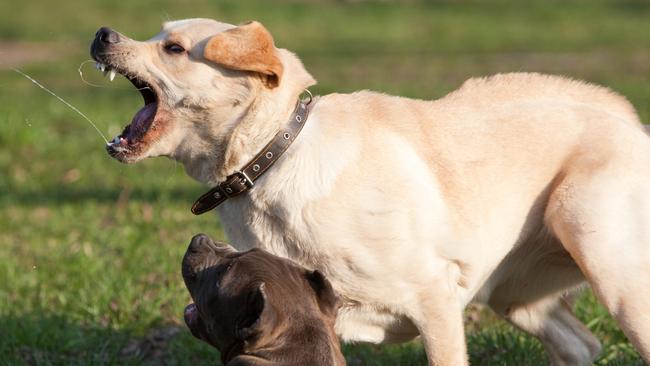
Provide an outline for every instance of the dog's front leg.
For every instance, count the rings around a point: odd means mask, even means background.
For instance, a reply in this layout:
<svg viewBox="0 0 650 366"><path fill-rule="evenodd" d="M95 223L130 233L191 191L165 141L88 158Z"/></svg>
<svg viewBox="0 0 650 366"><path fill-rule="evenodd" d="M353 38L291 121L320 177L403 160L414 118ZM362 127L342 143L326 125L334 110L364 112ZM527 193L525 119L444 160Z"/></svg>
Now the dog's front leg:
<svg viewBox="0 0 650 366"><path fill-rule="evenodd" d="M429 365L442 366L457 366L468 365L463 322L463 310L457 292L457 283L452 276L443 276L443 278L437 279L427 285L425 292L421 293L418 309L414 309L411 318L418 329L429 361Z"/></svg>

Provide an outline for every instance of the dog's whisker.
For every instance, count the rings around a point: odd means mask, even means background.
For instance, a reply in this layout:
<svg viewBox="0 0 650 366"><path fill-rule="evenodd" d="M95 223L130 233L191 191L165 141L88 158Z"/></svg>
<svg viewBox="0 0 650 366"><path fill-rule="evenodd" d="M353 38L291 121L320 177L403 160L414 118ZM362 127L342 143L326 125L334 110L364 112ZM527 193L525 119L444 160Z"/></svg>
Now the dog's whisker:
<svg viewBox="0 0 650 366"><path fill-rule="evenodd" d="M77 108L65 100L43 85L28 75L18 69L14 68L12 70L18 73L29 80L43 90L47 92L56 98L61 102L84 118L84 119L90 123L106 143L108 144L109 142L105 136L93 121L92 121L83 113Z"/></svg>
<svg viewBox="0 0 650 366"><path fill-rule="evenodd" d="M86 60L81 63L78 69L78 72L82 81L86 84L90 86L104 88L113 88L105 85L95 84L88 81L84 78L83 71L82 69L85 64L90 62L94 62L94 60Z"/></svg>
<svg viewBox="0 0 650 366"><path fill-rule="evenodd" d="M97 61L90 59L83 61L80 65L78 69L78 72L82 81L83 82L88 85L93 87L104 88L112 89L129 90L133 90L132 88L128 88L118 87L106 85L96 84L89 81L84 77L83 68L85 64L89 63L93 63ZM152 89L149 87L144 87L142 88L136 88L136 90Z"/></svg>
<svg viewBox="0 0 650 366"><path fill-rule="evenodd" d="M176 171L178 166L178 162L174 160L173 159L173 164L171 164L171 168L167 175L168 175L165 185L168 186L172 183L171 182L175 176L176 175Z"/></svg>

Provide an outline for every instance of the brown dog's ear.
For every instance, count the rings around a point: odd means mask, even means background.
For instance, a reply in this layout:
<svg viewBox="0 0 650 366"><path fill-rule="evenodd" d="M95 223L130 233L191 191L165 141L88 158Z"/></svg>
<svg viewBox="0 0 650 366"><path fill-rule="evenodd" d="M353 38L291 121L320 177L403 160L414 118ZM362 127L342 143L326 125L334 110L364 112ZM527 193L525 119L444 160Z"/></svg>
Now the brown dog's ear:
<svg viewBox="0 0 650 366"><path fill-rule="evenodd" d="M264 76L265 85L270 88L278 86L283 73L283 66L278 55L272 36L264 26L258 22L252 21L220 33L209 39L204 48L204 58L231 69L256 72Z"/></svg>
<svg viewBox="0 0 650 366"><path fill-rule="evenodd" d="M320 310L325 314L329 316L335 317L340 305L339 299L330 283L320 271L316 270L312 271L307 271L306 277L310 285L314 291L318 300Z"/></svg>
<svg viewBox="0 0 650 366"><path fill-rule="evenodd" d="M262 315L267 307L266 305L267 301L267 296L265 290L265 284L261 283L255 290L250 293L246 302L244 309L244 313L237 325L237 330L236 328L237 335L240 340L246 340L256 335L260 331L262 322Z"/></svg>

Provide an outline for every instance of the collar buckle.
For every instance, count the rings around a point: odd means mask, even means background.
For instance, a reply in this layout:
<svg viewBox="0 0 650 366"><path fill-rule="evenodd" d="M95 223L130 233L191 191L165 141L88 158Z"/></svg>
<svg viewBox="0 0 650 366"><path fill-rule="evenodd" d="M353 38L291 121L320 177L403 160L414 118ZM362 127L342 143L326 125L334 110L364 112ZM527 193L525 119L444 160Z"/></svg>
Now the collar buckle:
<svg viewBox="0 0 650 366"><path fill-rule="evenodd" d="M254 182L253 181L244 171L238 170L233 174L235 174L241 179L241 183L243 184L250 189L251 188L254 186Z"/></svg>
<svg viewBox="0 0 650 366"><path fill-rule="evenodd" d="M217 195L220 195L226 198L231 198L236 196L247 191L253 187L254 183L252 179L244 172L240 170L234 171L234 173L227 177L227 179L216 187L217 190L215 198L218 199L222 199Z"/></svg>

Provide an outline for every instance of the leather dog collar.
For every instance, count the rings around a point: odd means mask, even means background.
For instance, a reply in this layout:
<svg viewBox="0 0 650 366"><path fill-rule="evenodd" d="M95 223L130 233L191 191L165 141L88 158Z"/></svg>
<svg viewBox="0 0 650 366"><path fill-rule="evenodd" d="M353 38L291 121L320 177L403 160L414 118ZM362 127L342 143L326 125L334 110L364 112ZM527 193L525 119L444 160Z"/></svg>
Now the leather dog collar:
<svg viewBox="0 0 650 366"><path fill-rule="evenodd" d="M209 211L215 208L229 198L239 195L247 191L253 187L256 180L271 166L275 163L291 144L302 129L308 117L308 106L312 100L311 92L307 91L309 97L306 103L299 100L290 120L288 124L278 131L271 141L247 164L241 169L230 175L222 182L198 198L191 208L192 214L199 215Z"/></svg>

